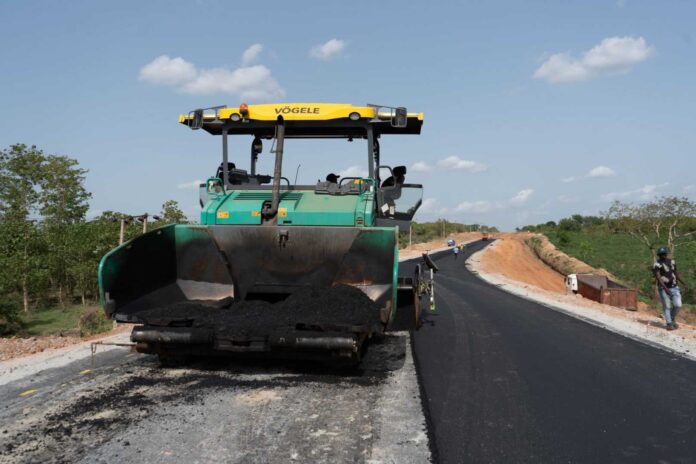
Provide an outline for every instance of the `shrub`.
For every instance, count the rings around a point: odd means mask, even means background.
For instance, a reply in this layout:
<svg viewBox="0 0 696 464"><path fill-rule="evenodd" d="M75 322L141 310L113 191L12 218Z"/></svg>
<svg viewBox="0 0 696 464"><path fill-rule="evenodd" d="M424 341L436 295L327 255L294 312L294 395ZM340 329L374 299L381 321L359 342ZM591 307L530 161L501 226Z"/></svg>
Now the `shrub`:
<svg viewBox="0 0 696 464"><path fill-rule="evenodd" d="M99 309L94 308L88 310L80 317L79 326L80 336L84 337L112 330L113 324L111 320L107 319L103 311Z"/></svg>
<svg viewBox="0 0 696 464"><path fill-rule="evenodd" d="M561 220L558 224L558 228L563 231L581 231L582 224L575 220L570 218L566 218Z"/></svg>
<svg viewBox="0 0 696 464"><path fill-rule="evenodd" d="M558 239L561 246L565 246L569 245L570 241L570 237L566 230L562 230L558 235Z"/></svg>
<svg viewBox="0 0 696 464"><path fill-rule="evenodd" d="M0 299L0 336L10 335L14 333L22 327L22 322L20 316L20 307L19 303L10 299L4 299Z"/></svg>

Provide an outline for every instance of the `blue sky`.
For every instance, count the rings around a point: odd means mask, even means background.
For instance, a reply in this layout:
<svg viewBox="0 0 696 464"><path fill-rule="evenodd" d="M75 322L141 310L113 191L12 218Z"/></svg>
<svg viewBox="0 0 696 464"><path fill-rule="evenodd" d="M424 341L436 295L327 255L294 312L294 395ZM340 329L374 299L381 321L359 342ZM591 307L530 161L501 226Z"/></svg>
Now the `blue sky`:
<svg viewBox="0 0 696 464"><path fill-rule="evenodd" d="M231 2L205 0L184 2L34 2L3 2L0 18L4 45L0 51L0 147L19 142L34 144L48 152L74 156L89 172L87 186L92 191L91 214L110 209L129 213L156 212L165 200L175 198L190 216L197 217L197 191L186 186L213 173L220 158L220 140L202 132L192 132L176 123L178 114L203 106L271 101L316 101L396 105L426 113L422 135L386 139L382 142L383 162L409 166L408 181L424 183L426 200L418 220L447 219L491 224L508 230L521 225L555 220L573 213L593 214L607 208L611 200L641 201L664 193L696 197L696 31L696 2L675 0L428 2ZM342 141L290 142L286 148L285 170L293 174L300 163L299 182L311 182L331 171L353 172L364 168L364 145ZM232 141L231 152L246 163L250 140ZM260 170L271 171L272 159L263 156Z"/></svg>

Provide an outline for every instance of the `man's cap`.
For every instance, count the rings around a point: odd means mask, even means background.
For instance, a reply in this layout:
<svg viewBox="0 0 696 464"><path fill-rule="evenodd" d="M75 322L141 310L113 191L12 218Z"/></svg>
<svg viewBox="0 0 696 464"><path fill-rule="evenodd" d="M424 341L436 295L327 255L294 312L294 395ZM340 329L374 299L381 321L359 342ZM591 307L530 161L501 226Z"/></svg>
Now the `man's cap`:
<svg viewBox="0 0 696 464"><path fill-rule="evenodd" d="M657 255L667 255L669 252L668 248L664 246L660 247L659 247L657 251Z"/></svg>

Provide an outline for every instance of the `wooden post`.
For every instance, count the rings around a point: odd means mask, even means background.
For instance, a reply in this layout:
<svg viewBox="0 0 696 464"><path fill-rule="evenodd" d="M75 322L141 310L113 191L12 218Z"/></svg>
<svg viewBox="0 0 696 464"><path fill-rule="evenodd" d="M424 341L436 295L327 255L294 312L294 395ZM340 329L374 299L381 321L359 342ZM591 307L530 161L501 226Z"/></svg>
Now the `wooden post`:
<svg viewBox="0 0 696 464"><path fill-rule="evenodd" d="M121 218L120 224L120 228L119 245L122 245L124 241L125 229L125 218Z"/></svg>
<svg viewBox="0 0 696 464"><path fill-rule="evenodd" d="M148 215L146 212L143 216L143 233L144 235L147 231L147 227Z"/></svg>

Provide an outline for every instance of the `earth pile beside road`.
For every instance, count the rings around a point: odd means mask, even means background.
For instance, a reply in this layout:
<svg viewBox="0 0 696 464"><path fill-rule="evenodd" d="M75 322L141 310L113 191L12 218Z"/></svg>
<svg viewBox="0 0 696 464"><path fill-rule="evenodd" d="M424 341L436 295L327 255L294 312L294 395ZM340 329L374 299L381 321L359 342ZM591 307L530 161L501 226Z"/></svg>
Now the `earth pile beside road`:
<svg viewBox="0 0 696 464"><path fill-rule="evenodd" d="M553 269L537 258L535 254L525 243L527 237L514 234L501 234L500 238L493 244L486 248L485 252L481 254L480 264L483 271L499 273L513 280L526 283L545 290L558 293L565 293L565 276Z"/></svg>

